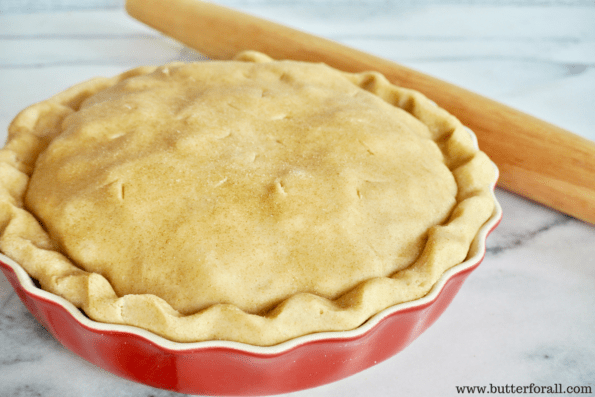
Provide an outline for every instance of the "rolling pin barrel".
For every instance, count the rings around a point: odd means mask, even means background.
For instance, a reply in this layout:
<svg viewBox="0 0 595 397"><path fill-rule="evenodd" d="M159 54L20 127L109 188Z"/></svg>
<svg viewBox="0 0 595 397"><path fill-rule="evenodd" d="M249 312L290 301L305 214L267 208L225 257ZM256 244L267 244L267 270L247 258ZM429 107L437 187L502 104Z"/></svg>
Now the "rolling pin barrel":
<svg viewBox="0 0 595 397"><path fill-rule="evenodd" d="M352 72L375 70L383 74L394 84L420 91L456 117L475 132L481 149L496 163L500 170L500 187L595 225L595 143L551 124L464 89L381 58L347 47L335 42L220 6L196 0L127 0L126 9L131 16L213 59L229 59L242 50L257 50L277 59L290 59L324 63L341 70Z"/></svg>

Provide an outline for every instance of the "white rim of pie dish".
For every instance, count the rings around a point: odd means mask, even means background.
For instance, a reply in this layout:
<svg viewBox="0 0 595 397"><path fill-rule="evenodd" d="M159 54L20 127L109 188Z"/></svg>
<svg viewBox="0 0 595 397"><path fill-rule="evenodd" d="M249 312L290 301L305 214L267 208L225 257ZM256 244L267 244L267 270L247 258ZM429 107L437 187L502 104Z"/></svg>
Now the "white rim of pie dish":
<svg viewBox="0 0 595 397"><path fill-rule="evenodd" d="M502 217L502 209L495 195L495 189L499 174L497 166L492 162L495 169L495 177L491 190L491 194L494 201L494 210L491 216L479 230L470 247L470 254L465 261L445 271L429 292L424 296L414 300L393 305L374 315L355 329L344 331L333 331L321 332L300 336L272 346L260 346L239 342L218 340L194 342L174 342L144 329L129 325L103 323L95 321L86 316L80 309L66 299L37 287L27 272L16 262L0 252L0 260L9 266L14 271L20 284L27 293L56 304L64 308L80 323L92 331L130 334L141 337L154 344L164 349L177 352L217 348L222 348L262 356L275 356L294 349L302 345L325 340L347 340L356 339L370 331L384 319L397 312L425 305L435 300L441 292L446 284L454 275L474 267L482 261L486 252L486 244L488 235L498 224ZM477 149L477 136L469 128L465 127L469 132Z"/></svg>

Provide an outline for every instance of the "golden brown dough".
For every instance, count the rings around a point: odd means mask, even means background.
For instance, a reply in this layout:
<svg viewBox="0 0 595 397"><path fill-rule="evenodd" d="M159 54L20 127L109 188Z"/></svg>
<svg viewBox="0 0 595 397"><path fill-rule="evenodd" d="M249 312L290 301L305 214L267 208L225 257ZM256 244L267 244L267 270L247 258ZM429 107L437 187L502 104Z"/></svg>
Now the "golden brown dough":
<svg viewBox="0 0 595 397"><path fill-rule="evenodd" d="M98 321L137 325L176 341L223 339L268 346L310 332L351 329L390 305L424 296L444 271L463 261L479 227L487 220L495 207L490 193L495 177L494 167L484 154L478 151L461 123L418 93L394 87L377 73L347 74L320 64L274 61L261 54L248 52L231 61L172 64L157 68L139 68L112 79L94 79L23 111L12 124L9 139L0 159L12 176L2 176L0 249L20 263L45 289L66 297Z"/></svg>

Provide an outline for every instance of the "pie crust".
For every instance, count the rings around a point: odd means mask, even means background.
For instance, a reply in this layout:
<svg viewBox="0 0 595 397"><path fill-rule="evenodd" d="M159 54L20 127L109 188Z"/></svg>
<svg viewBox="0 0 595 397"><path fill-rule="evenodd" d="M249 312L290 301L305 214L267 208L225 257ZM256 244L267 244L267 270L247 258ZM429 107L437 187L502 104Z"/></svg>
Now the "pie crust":
<svg viewBox="0 0 595 397"><path fill-rule="evenodd" d="M10 125L7 144L0 152L0 250L21 265L44 289L67 299L96 321L137 326L177 342L224 340L267 346L314 332L352 330L386 307L424 297L444 272L465 260L474 236L494 212L495 165L477 148L470 132L456 119L418 92L393 86L379 73L348 74L321 64L274 60L258 52L243 52L233 61L215 61L137 68L112 78L95 78L23 110Z"/></svg>

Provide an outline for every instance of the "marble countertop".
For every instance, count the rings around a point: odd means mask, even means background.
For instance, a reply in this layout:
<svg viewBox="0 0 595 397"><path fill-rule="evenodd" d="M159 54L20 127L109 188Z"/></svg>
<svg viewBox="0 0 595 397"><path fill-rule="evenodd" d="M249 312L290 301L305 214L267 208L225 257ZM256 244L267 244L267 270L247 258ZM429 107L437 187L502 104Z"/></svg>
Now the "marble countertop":
<svg viewBox="0 0 595 397"><path fill-rule="evenodd" d="M595 227L499 189L496 194L504 210L503 222L489 238L486 260L473 272L445 314L405 350L390 359L345 380L291 395L300 396L456 396L458 386L542 385L589 386L595 395ZM595 141L595 4L591 1L407 1L372 1L364 3L347 1L291 2L228 0L223 4L359 48L464 87L558 125ZM0 10L0 139L3 143L8 125L18 111L74 84L97 75L110 76L139 65L200 59L200 55L128 17L119 3L107 0L105 9L76 10L40 5L42 1L24 2L31 7L9 0ZM0 396L104 396L157 397L182 395L123 380L92 365L62 347L26 310L4 276L0 276Z"/></svg>

